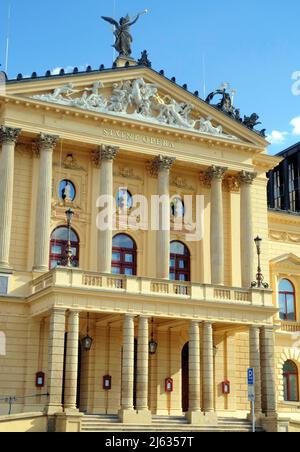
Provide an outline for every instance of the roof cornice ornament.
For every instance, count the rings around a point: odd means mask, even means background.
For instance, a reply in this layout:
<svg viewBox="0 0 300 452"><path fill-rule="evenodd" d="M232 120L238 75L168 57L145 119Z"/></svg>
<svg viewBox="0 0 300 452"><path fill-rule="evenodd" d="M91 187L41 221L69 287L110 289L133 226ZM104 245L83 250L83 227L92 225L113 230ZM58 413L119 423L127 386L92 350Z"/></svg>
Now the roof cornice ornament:
<svg viewBox="0 0 300 452"><path fill-rule="evenodd" d="M226 87L214 91L207 96L206 102L229 116L245 126L249 129L259 134L264 138L266 137L266 129L263 129L260 131L253 129L257 126L262 123L258 121L259 117L255 112L250 116L244 116L243 120L240 113L240 109L235 108L233 104L233 100L230 94L226 91L227 85ZM221 100L216 104L210 104L216 96L221 96Z"/></svg>

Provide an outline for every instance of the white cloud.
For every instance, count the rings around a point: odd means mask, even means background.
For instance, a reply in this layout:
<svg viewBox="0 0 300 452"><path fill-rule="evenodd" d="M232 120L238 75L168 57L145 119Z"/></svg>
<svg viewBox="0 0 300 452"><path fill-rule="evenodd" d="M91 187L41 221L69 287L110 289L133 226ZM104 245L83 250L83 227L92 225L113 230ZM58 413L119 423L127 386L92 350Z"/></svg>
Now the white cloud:
<svg viewBox="0 0 300 452"><path fill-rule="evenodd" d="M51 74L54 75L59 75L62 68L63 69L65 70L65 73L72 73L75 67L76 66L67 66L66 68L58 67L57 67L51 71ZM79 72L81 72L85 71L88 65L82 65L78 67Z"/></svg>
<svg viewBox="0 0 300 452"><path fill-rule="evenodd" d="M273 145L279 144L283 144L285 141L286 137L288 134L288 132L282 132L274 130L267 136L267 140ZM299 128L300 126L300 121L299 122ZM300 118L298 119L300 120Z"/></svg>
<svg viewBox="0 0 300 452"><path fill-rule="evenodd" d="M293 118L292 121L290 122L290 126L291 124L293 128L292 133L294 135L300 135L300 116Z"/></svg>

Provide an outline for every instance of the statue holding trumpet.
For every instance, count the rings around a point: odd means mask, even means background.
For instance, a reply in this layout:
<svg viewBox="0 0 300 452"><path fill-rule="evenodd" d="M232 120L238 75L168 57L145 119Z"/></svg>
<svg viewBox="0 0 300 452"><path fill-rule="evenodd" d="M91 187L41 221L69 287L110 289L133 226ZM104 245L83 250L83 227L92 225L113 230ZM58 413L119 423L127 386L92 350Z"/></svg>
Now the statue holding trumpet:
<svg viewBox="0 0 300 452"><path fill-rule="evenodd" d="M132 53L131 45L133 40L130 31L130 27L137 22L141 15L149 13L146 8L144 11L138 14L132 19L128 14L126 17L122 17L118 23L114 18L106 17L102 16L102 19L111 24L115 26L114 34L116 39L115 43L113 46L119 54L119 56L130 57Z"/></svg>

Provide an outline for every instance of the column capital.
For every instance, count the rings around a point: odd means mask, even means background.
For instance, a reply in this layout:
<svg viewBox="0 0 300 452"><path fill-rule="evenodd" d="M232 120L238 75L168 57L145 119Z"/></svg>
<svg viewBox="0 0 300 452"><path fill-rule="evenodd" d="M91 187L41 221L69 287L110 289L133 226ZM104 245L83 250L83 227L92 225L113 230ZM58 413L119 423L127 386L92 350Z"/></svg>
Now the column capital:
<svg viewBox="0 0 300 452"><path fill-rule="evenodd" d="M54 315L59 314L63 314L65 315L67 311L65 308L58 307L54 307L49 311L50 317L53 313Z"/></svg>
<svg viewBox="0 0 300 452"><path fill-rule="evenodd" d="M75 309L69 309L67 312L68 315L71 316L79 316L80 312L79 310Z"/></svg>
<svg viewBox="0 0 300 452"><path fill-rule="evenodd" d="M53 151L57 144L59 140L59 136L51 135L42 133L38 136L37 143L37 147L39 152L44 151Z"/></svg>
<svg viewBox="0 0 300 452"><path fill-rule="evenodd" d="M252 185L257 176L257 173L253 172L241 171L242 172L238 173L238 181L242 184L248 185Z"/></svg>
<svg viewBox="0 0 300 452"><path fill-rule="evenodd" d="M149 168L150 172L153 177L157 177L159 173L163 171L170 170L171 168L174 164L176 160L176 158L175 157L171 157L160 155L156 157L155 158L155 159L150 162Z"/></svg>
<svg viewBox="0 0 300 452"><path fill-rule="evenodd" d="M97 168L100 168L102 160L103 161L112 161L116 158L119 151L119 147L107 145L100 145L96 150L92 152L91 156L93 165Z"/></svg>
<svg viewBox="0 0 300 452"><path fill-rule="evenodd" d="M21 132L21 129L17 128L13 128L5 126L0 126L0 144L3 144L16 143L17 140Z"/></svg>
<svg viewBox="0 0 300 452"><path fill-rule="evenodd" d="M137 317L136 316L135 314L124 314L124 319L133 320Z"/></svg>
<svg viewBox="0 0 300 452"><path fill-rule="evenodd" d="M114 160L116 157L119 151L119 147L107 145L102 145L99 147L100 157L100 161L109 160Z"/></svg>
<svg viewBox="0 0 300 452"><path fill-rule="evenodd" d="M208 181L210 182L214 179L223 180L224 177L228 169L228 167L222 167L213 165L206 170L206 176Z"/></svg>

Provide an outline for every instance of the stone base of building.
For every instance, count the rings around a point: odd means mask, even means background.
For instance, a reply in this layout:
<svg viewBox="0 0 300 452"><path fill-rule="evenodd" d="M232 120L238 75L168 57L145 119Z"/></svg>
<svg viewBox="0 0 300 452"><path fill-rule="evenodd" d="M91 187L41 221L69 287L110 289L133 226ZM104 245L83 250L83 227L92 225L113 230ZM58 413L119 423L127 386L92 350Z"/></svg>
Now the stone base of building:
<svg viewBox="0 0 300 452"><path fill-rule="evenodd" d="M262 420L263 419L265 419L265 415L264 414L260 412L261 413L255 413L255 421L257 426L261 426ZM249 413L247 416L247 420L252 423L253 422L253 418L252 413Z"/></svg>
<svg viewBox="0 0 300 452"><path fill-rule="evenodd" d="M260 424L261 426L265 431L266 432L271 433L275 433L279 432L279 424L278 417L276 416L268 417L267 415L266 417L262 417L261 420Z"/></svg>
<svg viewBox="0 0 300 452"><path fill-rule="evenodd" d="M148 410L137 411L133 410L120 410L119 412L119 416L121 423L125 424L146 425L150 425L152 422L152 415L150 411Z"/></svg>
<svg viewBox="0 0 300 452"><path fill-rule="evenodd" d="M74 413L70 414L66 413L58 413L55 417L55 432L60 433L66 432L69 433L80 433L81 431L81 422L83 415L80 413Z"/></svg>
<svg viewBox="0 0 300 452"><path fill-rule="evenodd" d="M200 411L191 411L186 414L186 417L188 421L191 425L217 425L218 421L218 417L216 413L214 412L208 413L204 413Z"/></svg>

